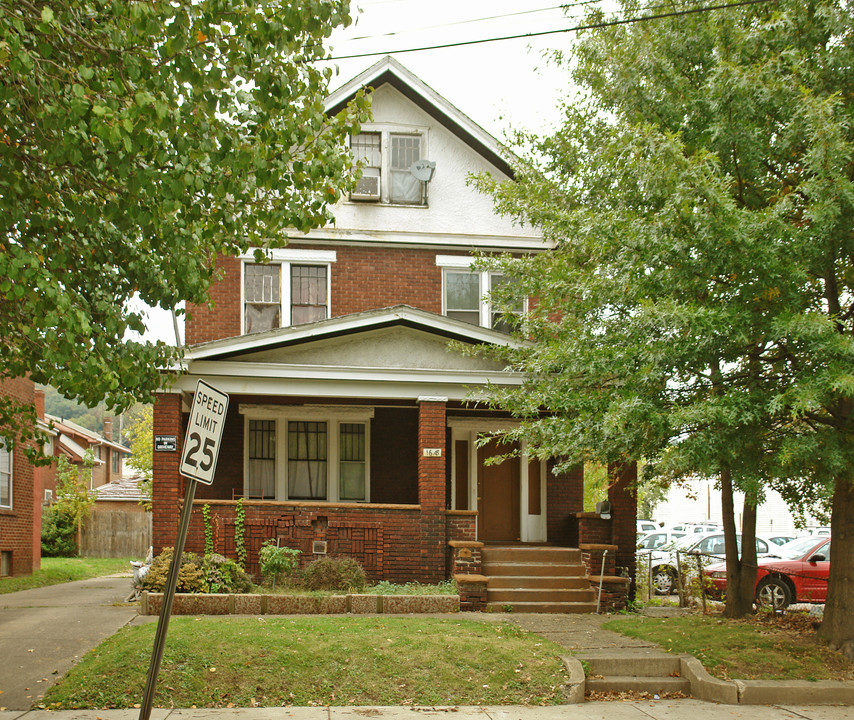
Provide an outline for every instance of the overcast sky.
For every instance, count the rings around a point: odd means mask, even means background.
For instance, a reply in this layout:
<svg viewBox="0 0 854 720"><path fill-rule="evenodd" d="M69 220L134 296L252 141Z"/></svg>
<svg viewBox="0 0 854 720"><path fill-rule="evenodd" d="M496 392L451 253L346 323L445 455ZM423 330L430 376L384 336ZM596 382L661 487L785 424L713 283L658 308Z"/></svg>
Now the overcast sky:
<svg viewBox="0 0 854 720"><path fill-rule="evenodd" d="M568 93L568 78L542 57L545 50L567 48L575 33L565 32L533 37L491 41L496 38L553 31L579 24L587 2L571 4L567 20L557 3L546 0L429 0L354 0L350 6L354 21L349 28L336 30L328 43L337 72L330 85L330 90L336 89L389 53L435 91L500 140L510 126L547 133L558 124L560 100ZM171 316L167 311L149 310L149 331L145 337L174 344L175 340ZM486 41L450 47L414 51L410 49Z"/></svg>

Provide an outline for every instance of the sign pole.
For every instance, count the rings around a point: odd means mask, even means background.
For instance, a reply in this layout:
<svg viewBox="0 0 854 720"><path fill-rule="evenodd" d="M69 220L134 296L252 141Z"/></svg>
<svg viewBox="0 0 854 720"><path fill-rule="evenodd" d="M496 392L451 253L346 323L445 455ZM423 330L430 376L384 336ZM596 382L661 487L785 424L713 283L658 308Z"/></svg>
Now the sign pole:
<svg viewBox="0 0 854 720"><path fill-rule="evenodd" d="M192 478L188 480L186 493L181 513L179 530L167 579L167 583L164 589L161 608L147 677L145 690L138 720L149 720L152 709L158 674L165 645L165 640L168 627L182 559L183 551L188 530L197 481Z"/></svg>
<svg viewBox="0 0 854 720"><path fill-rule="evenodd" d="M160 614L142 703L140 709L139 720L149 720L170 617L180 569L184 546L188 532L197 482L211 485L214 479L219 450L228 408L229 398L227 394L198 379L188 420L182 455L178 470L188 481L172 560L164 589ZM158 451L174 451L174 436L159 436L168 440Z"/></svg>

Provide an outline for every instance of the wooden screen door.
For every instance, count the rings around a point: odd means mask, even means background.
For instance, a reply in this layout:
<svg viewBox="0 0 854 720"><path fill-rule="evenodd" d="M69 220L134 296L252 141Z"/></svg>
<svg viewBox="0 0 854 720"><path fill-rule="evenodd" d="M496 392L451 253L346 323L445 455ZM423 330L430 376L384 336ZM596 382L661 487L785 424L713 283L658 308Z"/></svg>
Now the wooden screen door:
<svg viewBox="0 0 854 720"><path fill-rule="evenodd" d="M520 540L520 466L518 457L507 459L497 465L485 465L485 459L505 453L510 449L507 445L501 445L495 440L490 440L489 443L478 448L478 538L481 542L496 541L504 541L515 542Z"/></svg>

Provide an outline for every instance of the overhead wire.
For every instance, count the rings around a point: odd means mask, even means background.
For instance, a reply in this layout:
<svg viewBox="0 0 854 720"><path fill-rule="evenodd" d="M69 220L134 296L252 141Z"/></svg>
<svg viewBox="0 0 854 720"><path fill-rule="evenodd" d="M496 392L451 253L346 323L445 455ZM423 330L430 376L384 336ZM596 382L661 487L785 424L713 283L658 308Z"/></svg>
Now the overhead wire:
<svg viewBox="0 0 854 720"><path fill-rule="evenodd" d="M401 49L334 55L325 59L331 61L417 52L467 46L518 39L532 38L565 33L606 28L711 12L753 5L773 3L777 0L741 0L735 2L703 6L659 14L617 19L577 25L567 28L562 28L503 36L462 41Z"/></svg>

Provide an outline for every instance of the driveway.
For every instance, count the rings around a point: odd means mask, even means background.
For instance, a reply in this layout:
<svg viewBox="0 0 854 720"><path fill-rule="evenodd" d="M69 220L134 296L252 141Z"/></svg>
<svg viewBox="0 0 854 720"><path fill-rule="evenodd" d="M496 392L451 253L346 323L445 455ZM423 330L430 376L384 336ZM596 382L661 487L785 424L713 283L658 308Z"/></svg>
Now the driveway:
<svg viewBox="0 0 854 720"><path fill-rule="evenodd" d="M14 593L0 595L0 704L0 709L25 710L39 704L46 690L74 665L80 657L132 620L137 614L137 605L123 602L132 589L130 576L110 576L68 583Z"/></svg>

